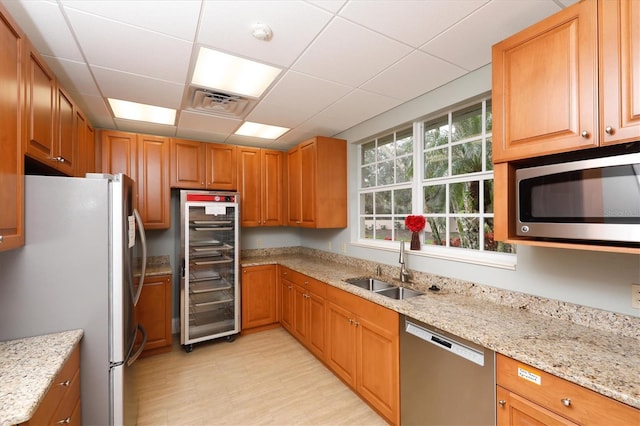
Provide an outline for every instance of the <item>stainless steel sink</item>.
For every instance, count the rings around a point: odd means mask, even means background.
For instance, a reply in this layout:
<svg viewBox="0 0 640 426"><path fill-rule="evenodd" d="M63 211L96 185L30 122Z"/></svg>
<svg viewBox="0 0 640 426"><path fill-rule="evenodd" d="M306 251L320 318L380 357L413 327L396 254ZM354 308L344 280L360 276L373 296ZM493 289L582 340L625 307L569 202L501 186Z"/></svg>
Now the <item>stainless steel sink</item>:
<svg viewBox="0 0 640 426"><path fill-rule="evenodd" d="M393 287L378 291L375 293L398 300L402 300L417 296L425 294L419 291L418 291L403 287Z"/></svg>
<svg viewBox="0 0 640 426"><path fill-rule="evenodd" d="M348 283L364 289L376 292L386 289L391 289L395 286L386 282L372 278L352 278L345 280Z"/></svg>

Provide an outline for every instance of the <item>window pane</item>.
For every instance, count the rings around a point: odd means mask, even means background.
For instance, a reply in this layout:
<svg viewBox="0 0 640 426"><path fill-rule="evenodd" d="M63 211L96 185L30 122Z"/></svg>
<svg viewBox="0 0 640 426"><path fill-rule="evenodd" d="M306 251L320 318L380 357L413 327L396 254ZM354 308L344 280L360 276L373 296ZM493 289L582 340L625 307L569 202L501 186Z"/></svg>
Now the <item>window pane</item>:
<svg viewBox="0 0 640 426"><path fill-rule="evenodd" d="M361 214L372 214L374 213L373 208L373 193L364 193L366 194L361 194L360 198L360 202Z"/></svg>
<svg viewBox="0 0 640 426"><path fill-rule="evenodd" d="M368 166L362 167L361 172L361 188L367 188L375 186L375 171L376 169L374 164Z"/></svg>
<svg viewBox="0 0 640 426"><path fill-rule="evenodd" d="M452 135L451 140L453 142L482 134L482 129L483 125L482 118L482 105L478 104L466 109L454 112L452 116Z"/></svg>
<svg viewBox="0 0 640 426"><path fill-rule="evenodd" d="M486 170L493 170L492 153L492 140L489 136L486 141Z"/></svg>
<svg viewBox="0 0 640 426"><path fill-rule="evenodd" d="M394 164L393 160L389 160L391 161L386 161L378 164L378 175L377 184L378 186L385 185L394 184L394 170L393 164Z"/></svg>
<svg viewBox="0 0 640 426"><path fill-rule="evenodd" d="M393 223L390 217L379 217L376 221L376 229L375 238L378 240L392 240L392 229Z"/></svg>
<svg viewBox="0 0 640 426"><path fill-rule="evenodd" d="M362 145L361 151L362 153L362 160L361 158L362 163L360 164L364 165L369 164L375 162L375 141L373 141Z"/></svg>
<svg viewBox="0 0 640 426"><path fill-rule="evenodd" d="M448 176L448 151L447 147L442 149L432 150L425 152L425 156L424 165L425 169L424 178L427 179Z"/></svg>
<svg viewBox="0 0 640 426"><path fill-rule="evenodd" d="M406 217L396 218L395 239L397 241L410 241L412 233L407 229L405 225L405 221Z"/></svg>
<svg viewBox="0 0 640 426"><path fill-rule="evenodd" d="M457 247L471 249L479 249L479 218L475 217L457 217L452 228L450 236L450 243L451 247Z"/></svg>
<svg viewBox="0 0 640 426"><path fill-rule="evenodd" d="M375 193L375 215L386 214L391 214L391 191L383 191Z"/></svg>
<svg viewBox="0 0 640 426"><path fill-rule="evenodd" d="M426 149L438 146L449 144L449 132L448 119L446 116L424 124L424 148Z"/></svg>
<svg viewBox="0 0 640 426"><path fill-rule="evenodd" d="M378 140L378 161L387 160L393 158L395 154L394 149L394 142L393 135L388 135Z"/></svg>
<svg viewBox="0 0 640 426"><path fill-rule="evenodd" d="M427 222L425 227L424 240L424 245L445 245L446 231L446 223L445 218L439 217L436 218L432 217L428 217Z"/></svg>
<svg viewBox="0 0 640 426"><path fill-rule="evenodd" d="M493 193L494 183L493 179L489 180L484 180L484 213L494 213L493 200Z"/></svg>
<svg viewBox="0 0 640 426"><path fill-rule="evenodd" d="M372 239L373 237L374 221L373 217L369 216L370 217L365 217L361 219L361 227L360 234L363 238Z"/></svg>
<svg viewBox="0 0 640 426"><path fill-rule="evenodd" d="M488 133L492 131L492 102L493 101L490 100L486 101L486 120L485 124L486 128L486 132Z"/></svg>
<svg viewBox="0 0 640 426"><path fill-rule="evenodd" d="M485 250L490 251L505 253L516 253L516 246L498 241L494 241L494 223L493 219L485 219L485 225L484 229L485 235Z"/></svg>
<svg viewBox="0 0 640 426"><path fill-rule="evenodd" d="M396 155L400 156L413 153L413 129L412 128L397 132L396 137L397 141L396 142Z"/></svg>
<svg viewBox="0 0 640 426"><path fill-rule="evenodd" d="M441 214L446 213L446 185L431 185L424 187L424 213L431 214Z"/></svg>
<svg viewBox="0 0 640 426"><path fill-rule="evenodd" d="M403 157L396 160L396 171L397 175L396 180L397 183L408 182L412 180L413 176L413 157Z"/></svg>
<svg viewBox="0 0 640 426"><path fill-rule="evenodd" d="M469 142L452 146L452 175L459 175L483 171L482 170L482 140L477 140L475 141Z"/></svg>
<svg viewBox="0 0 640 426"><path fill-rule="evenodd" d="M471 181L470 182L450 183L450 192L449 196L450 200L450 213L479 213L479 181Z"/></svg>
<svg viewBox="0 0 640 426"><path fill-rule="evenodd" d="M412 207L412 191L410 188L394 190L394 214L410 214Z"/></svg>

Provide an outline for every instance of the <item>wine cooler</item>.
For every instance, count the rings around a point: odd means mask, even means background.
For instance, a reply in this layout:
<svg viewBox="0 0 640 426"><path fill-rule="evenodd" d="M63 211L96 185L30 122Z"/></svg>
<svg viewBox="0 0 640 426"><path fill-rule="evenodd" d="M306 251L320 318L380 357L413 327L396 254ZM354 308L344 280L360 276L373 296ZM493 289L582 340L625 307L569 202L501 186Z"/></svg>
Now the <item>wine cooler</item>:
<svg viewBox="0 0 640 426"><path fill-rule="evenodd" d="M232 341L240 331L239 244L239 194L231 192L197 191L182 190L180 194L181 218L181 247L182 265L180 301L181 321L181 343L187 352L191 352L194 343L224 337Z"/></svg>

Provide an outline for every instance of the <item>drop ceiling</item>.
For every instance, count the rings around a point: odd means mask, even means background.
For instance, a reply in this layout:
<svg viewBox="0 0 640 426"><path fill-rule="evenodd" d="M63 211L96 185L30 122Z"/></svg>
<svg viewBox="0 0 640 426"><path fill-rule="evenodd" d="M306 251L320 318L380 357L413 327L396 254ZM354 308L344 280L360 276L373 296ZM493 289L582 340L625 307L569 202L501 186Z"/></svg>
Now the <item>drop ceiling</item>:
<svg viewBox="0 0 640 426"><path fill-rule="evenodd" d="M333 136L490 63L493 44L575 2L571 0L313 0L257 1L163 0L117 1L77 0L35 1L1 0L54 72L64 87L97 128L114 129L217 142L284 149L315 135ZM280 76L259 99L254 100L241 118L205 113L189 108L190 81L196 55L200 45L280 68ZM113 118L107 97L177 109L175 126L157 125ZM234 135L244 120L284 127L292 129L275 141ZM252 37L251 28L255 23L266 23L274 34L268 42Z"/></svg>

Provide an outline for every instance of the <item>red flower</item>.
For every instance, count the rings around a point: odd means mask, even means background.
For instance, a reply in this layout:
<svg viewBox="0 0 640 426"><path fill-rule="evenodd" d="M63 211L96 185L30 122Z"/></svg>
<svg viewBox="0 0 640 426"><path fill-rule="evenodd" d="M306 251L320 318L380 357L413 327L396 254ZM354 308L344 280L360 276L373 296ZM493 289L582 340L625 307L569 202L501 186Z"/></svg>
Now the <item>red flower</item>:
<svg viewBox="0 0 640 426"><path fill-rule="evenodd" d="M415 232L419 232L423 230L425 226L426 221L424 216L419 215L408 215L405 220L405 225L410 231Z"/></svg>

